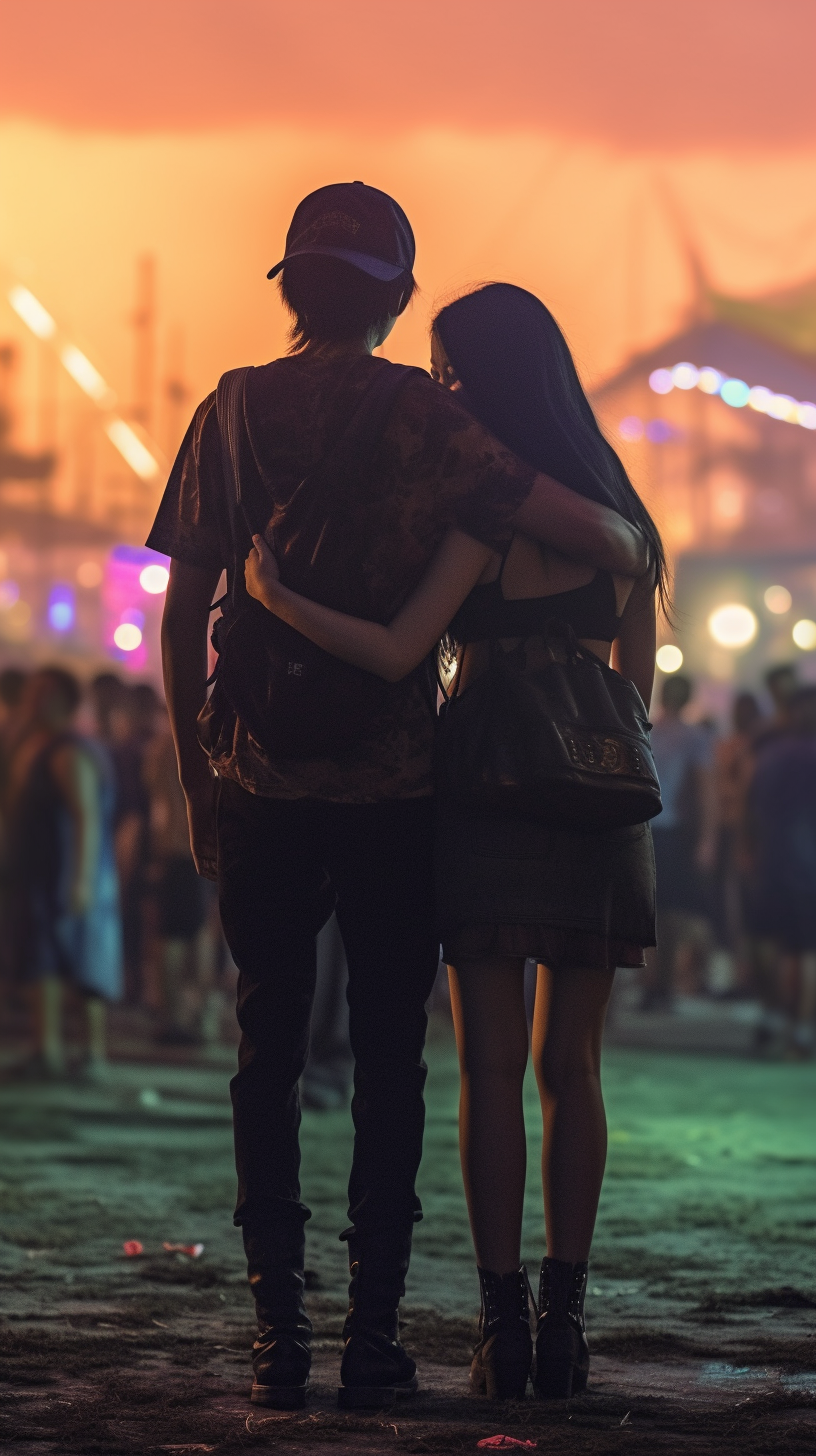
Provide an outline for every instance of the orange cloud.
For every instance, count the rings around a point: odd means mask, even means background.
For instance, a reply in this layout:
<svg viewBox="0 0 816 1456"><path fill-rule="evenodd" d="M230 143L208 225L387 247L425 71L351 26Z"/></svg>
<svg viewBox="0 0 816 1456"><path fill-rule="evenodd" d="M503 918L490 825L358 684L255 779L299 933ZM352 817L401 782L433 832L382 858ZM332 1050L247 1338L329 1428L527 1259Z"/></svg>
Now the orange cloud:
<svg viewBox="0 0 816 1456"><path fill-rule="evenodd" d="M0 60L0 112L81 127L148 130L270 123L374 125L381 131L439 125L486 132L535 128L640 149L803 145L816 138L812 72L816 43L816 6L808 0L523 0L415 0L409 7L384 0L129 0L3 0Z"/></svg>

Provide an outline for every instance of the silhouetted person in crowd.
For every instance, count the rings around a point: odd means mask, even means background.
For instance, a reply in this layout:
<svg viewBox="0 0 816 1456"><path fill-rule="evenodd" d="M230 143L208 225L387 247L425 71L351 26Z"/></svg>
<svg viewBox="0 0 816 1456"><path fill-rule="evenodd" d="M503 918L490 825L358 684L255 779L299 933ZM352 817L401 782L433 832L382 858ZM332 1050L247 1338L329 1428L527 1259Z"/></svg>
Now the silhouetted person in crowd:
<svg viewBox="0 0 816 1456"><path fill-rule="evenodd" d="M191 851L185 798L180 784L174 743L167 721L144 750L143 778L150 805L150 858L149 881L156 908L156 929L158 933L163 1016L159 1039L165 1045L196 1046L206 1039L206 1020L212 997L219 995L212 983L214 967L214 947L205 943L210 885L198 875Z"/></svg>
<svg viewBox="0 0 816 1456"><path fill-rule="evenodd" d="M19 976L32 987L36 1051L25 1070L43 1076L63 1075L66 1065L62 1020L63 994L69 988L83 1000L87 1032L83 1069L91 1078L102 1073L106 1062L105 1005L121 995L122 963L117 879L113 847L114 780L109 760L101 746L77 734L71 726L82 696L76 678L58 667L37 670L26 683L22 706L22 725L10 766L7 802L15 961Z"/></svg>
<svg viewBox="0 0 816 1456"><path fill-rule="evenodd" d="M814 1011L816 1007L816 686L801 689L786 701L787 727L761 745L749 798L753 837L753 856L749 924L758 941L760 977L765 1016L757 1038L761 1050L782 1038L800 1055L811 1055L814 1047Z"/></svg>
<svg viewBox="0 0 816 1456"><path fill-rule="evenodd" d="M125 685L118 674L111 672L104 672L95 676L90 683L88 693L96 727L97 738L107 747L111 747L113 740L113 716L116 709L121 703L126 691Z"/></svg>
<svg viewBox="0 0 816 1456"><path fill-rule="evenodd" d="M144 779L144 759L146 750L155 732L159 701L155 690L148 682L123 687L111 707L109 723L110 738L109 745L116 777L115 842L121 901L125 965L125 994L129 1004L139 1004L143 997L144 916L145 879L149 852L148 829L150 807L148 791Z"/></svg>
<svg viewBox="0 0 816 1456"><path fill-rule="evenodd" d="M660 783L663 811L652 823L657 882L657 951L647 953L647 973L642 1005L645 1010L671 1009L679 953L705 937L704 919L711 912L708 881L715 864L717 819L711 734L703 727L686 722L682 715L692 696L692 683L686 676L674 674L665 678L661 694L662 714L652 729L652 746Z"/></svg>
<svg viewBox="0 0 816 1456"><path fill-rule="evenodd" d="M800 685L796 667L791 663L777 665L766 672L764 682L773 705L773 712L770 718L759 726L755 734L755 742L757 749L778 735L787 732L790 727L792 704Z"/></svg>
<svg viewBox="0 0 816 1456"><path fill-rule="evenodd" d="M750 691L736 694L732 712L732 732L715 742L714 757L717 800L718 840L714 882L713 925L716 949L712 957L711 980L713 990L727 993L745 990L745 906L747 859L747 827L748 797L756 764L756 740L762 725L762 715L756 698Z"/></svg>

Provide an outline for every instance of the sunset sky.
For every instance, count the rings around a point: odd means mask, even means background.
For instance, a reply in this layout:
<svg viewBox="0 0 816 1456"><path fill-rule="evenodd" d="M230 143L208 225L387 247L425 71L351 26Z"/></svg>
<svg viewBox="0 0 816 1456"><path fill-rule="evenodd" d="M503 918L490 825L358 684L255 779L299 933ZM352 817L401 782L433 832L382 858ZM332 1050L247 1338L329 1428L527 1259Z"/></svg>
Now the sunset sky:
<svg viewBox="0 0 816 1456"><path fill-rule="evenodd" d="M427 318L435 299L474 279L503 278L532 287L551 305L567 331L586 379L595 380L678 324L693 295L686 248L697 250L711 279L723 292L756 293L816 274L816 4L811 0L545 0L418 0L410 7L383 0L106 0L0 0L0 268L27 283L77 338L125 399L130 389L130 314L136 255L153 251L159 264L161 334L183 327L189 388L200 397L229 366L269 358L283 347L283 317L265 270L279 257L292 208L304 193L328 181L359 178L394 193L415 225L421 296L388 344L389 355L425 363ZM0 311L0 338L11 325Z"/></svg>

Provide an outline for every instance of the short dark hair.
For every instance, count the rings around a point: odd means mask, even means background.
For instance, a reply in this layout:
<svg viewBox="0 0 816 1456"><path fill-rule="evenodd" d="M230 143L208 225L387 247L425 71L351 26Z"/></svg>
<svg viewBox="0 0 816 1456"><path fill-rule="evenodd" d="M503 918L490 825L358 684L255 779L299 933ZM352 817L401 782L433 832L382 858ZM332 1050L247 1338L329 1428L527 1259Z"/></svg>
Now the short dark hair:
<svg viewBox="0 0 816 1456"><path fill-rule="evenodd" d="M363 337L404 310L416 290L417 285L412 273L404 273L391 283L378 280L343 260L321 255L303 255L289 260L282 269L279 280L281 298L292 319L290 339L293 352L312 342L343 342Z"/></svg>
<svg viewBox="0 0 816 1456"><path fill-rule="evenodd" d="M679 712L691 700L693 689L693 684L687 676L680 674L673 674L666 677L662 687L661 696L661 702L663 706Z"/></svg>
<svg viewBox="0 0 816 1456"><path fill-rule="evenodd" d="M41 679L47 679L51 684L64 708L67 715L73 715L79 706L82 696L82 692L78 679L71 673L56 665L47 665L37 670L36 676Z"/></svg>

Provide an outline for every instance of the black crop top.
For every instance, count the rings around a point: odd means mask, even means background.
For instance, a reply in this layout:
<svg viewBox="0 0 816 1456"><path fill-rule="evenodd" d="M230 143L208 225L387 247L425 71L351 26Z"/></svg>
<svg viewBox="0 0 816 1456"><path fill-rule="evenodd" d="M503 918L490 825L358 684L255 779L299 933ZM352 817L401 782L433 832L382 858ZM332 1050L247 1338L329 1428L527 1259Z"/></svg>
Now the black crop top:
<svg viewBox="0 0 816 1456"><path fill-rule="evenodd" d="M590 582L578 588L542 597L507 599L502 592L501 574L495 581L475 587L459 608L448 629L450 636L460 644L494 638L529 637L542 632L546 624L554 619L569 624L578 638L592 639L612 643L620 629L614 581L609 571L599 570Z"/></svg>

